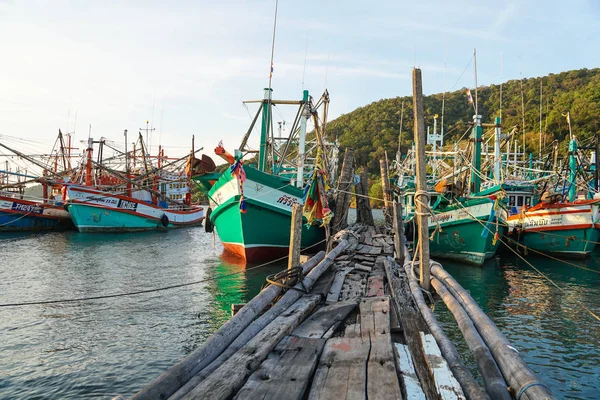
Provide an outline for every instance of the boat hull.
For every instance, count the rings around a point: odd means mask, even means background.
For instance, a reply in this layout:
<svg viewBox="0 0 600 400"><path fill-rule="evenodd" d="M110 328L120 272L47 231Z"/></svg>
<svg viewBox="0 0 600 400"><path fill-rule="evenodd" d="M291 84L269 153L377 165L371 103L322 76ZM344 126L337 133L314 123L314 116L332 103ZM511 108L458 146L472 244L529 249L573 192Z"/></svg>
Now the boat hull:
<svg viewBox="0 0 600 400"><path fill-rule="evenodd" d="M201 207L188 211L176 211L163 208L130 197L111 194L86 188L68 187L69 200L68 209L74 224L80 232L126 232L162 230L200 225L204 218L204 211Z"/></svg>
<svg viewBox="0 0 600 400"><path fill-rule="evenodd" d="M589 256L594 249L600 237L600 231L597 227L598 208L596 204L589 202L581 203L563 203L543 205L524 211L518 215L511 216L508 221L512 244L539 252L567 257L582 258Z"/></svg>
<svg viewBox="0 0 600 400"><path fill-rule="evenodd" d="M298 188L293 187L276 177L263 173L252 168L246 166L246 180L244 186L244 195L246 206L246 213L241 212L240 207L241 196L236 178L231 176L229 171L224 172L209 193L213 210L210 216L212 222L226 251L250 263L273 260L287 255L289 251L291 220L291 209L293 204L302 202L302 191ZM324 228L303 225L301 248L314 247L326 237Z"/></svg>
<svg viewBox="0 0 600 400"><path fill-rule="evenodd" d="M0 196L0 232L32 231L30 232L52 231L73 229L74 227L68 212L60 206L46 204L2 196Z"/></svg>
<svg viewBox="0 0 600 400"><path fill-rule="evenodd" d="M496 216L490 222L490 215L495 204L490 201L476 201L475 204L467 204L453 210L436 213L429 227L430 235L434 235L430 242L430 257L455 260L477 266L481 266L484 262L495 254L500 244L500 238L505 234L506 228L501 215L500 223L496 224ZM436 218L439 226L435 222ZM498 236L495 238L497 232Z"/></svg>

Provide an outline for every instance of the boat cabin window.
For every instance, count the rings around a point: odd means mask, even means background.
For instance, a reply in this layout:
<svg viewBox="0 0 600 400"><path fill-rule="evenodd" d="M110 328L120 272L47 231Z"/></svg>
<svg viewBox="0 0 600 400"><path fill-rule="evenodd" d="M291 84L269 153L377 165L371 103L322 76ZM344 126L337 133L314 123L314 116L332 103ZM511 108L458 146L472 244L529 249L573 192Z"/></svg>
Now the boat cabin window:
<svg viewBox="0 0 600 400"><path fill-rule="evenodd" d="M517 196L517 205L518 207L523 206L523 196Z"/></svg>
<svg viewBox="0 0 600 400"><path fill-rule="evenodd" d="M525 199L525 204L527 207L531 206L531 198L530 196L526 196Z"/></svg>
<svg viewBox="0 0 600 400"><path fill-rule="evenodd" d="M509 206L514 206L515 204L515 196L509 196Z"/></svg>
<svg viewBox="0 0 600 400"><path fill-rule="evenodd" d="M435 205L436 201L437 201L438 197L436 194L435 196L431 196L430 200L430 204L431 206Z"/></svg>

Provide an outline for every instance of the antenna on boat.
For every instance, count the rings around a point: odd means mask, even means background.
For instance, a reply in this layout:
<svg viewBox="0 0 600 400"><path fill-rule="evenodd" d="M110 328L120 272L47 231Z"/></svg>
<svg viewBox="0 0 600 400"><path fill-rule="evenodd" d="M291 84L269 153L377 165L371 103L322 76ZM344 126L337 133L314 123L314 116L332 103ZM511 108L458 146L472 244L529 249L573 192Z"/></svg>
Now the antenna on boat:
<svg viewBox="0 0 600 400"><path fill-rule="evenodd" d="M525 159L525 146L526 142L525 133L526 133L525 128L525 117L524 100L524 96L522 76L522 72L519 74L521 75L520 80L521 99L522 107L522 124L523 144L523 151L522 156L523 154L523 159Z"/></svg>
<svg viewBox="0 0 600 400"><path fill-rule="evenodd" d="M404 100L402 100L401 111L400 127L399 132L398 152L398 155L400 155L401 151L402 131L403 124L404 104ZM400 158L398 158L398 162L400 162Z"/></svg>
<svg viewBox="0 0 600 400"><path fill-rule="evenodd" d="M539 133L539 153L538 157L540 157L541 159L542 153L542 113L543 93L543 80L544 79L540 78L540 112Z"/></svg>
<svg viewBox="0 0 600 400"><path fill-rule="evenodd" d="M447 55L447 49L445 50L444 71L444 87L443 85L444 91L442 97L442 104L441 121L441 125L440 127L441 131L442 145L443 147L444 129L444 120L445 104L446 84L446 75Z"/></svg>
<svg viewBox="0 0 600 400"><path fill-rule="evenodd" d="M304 90L305 77L306 65L307 60L308 42L308 33L306 37L305 56L303 69L302 82L302 90Z"/></svg>
<svg viewBox="0 0 600 400"><path fill-rule="evenodd" d="M269 82L268 86L269 92L269 103L271 100L271 96L272 80L274 65L274 52L275 40L276 32L277 18L278 4L278 0L276 0L275 10L272 40L271 56L270 65Z"/></svg>
<svg viewBox="0 0 600 400"><path fill-rule="evenodd" d="M477 80L477 68L476 51L476 47L474 50L474 65L475 85L475 115L478 116L478 92L477 85L478 87Z"/></svg>
<svg viewBox="0 0 600 400"><path fill-rule="evenodd" d="M502 99L503 79L503 54L501 51L500 60L500 81L501 81L500 85L499 112L499 116L502 122Z"/></svg>

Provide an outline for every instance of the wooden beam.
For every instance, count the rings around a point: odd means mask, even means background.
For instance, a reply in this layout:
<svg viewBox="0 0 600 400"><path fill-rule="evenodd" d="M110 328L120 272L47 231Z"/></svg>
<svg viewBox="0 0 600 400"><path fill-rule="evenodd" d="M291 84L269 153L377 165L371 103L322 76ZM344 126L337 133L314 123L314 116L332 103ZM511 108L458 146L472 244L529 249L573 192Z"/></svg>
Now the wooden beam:
<svg viewBox="0 0 600 400"><path fill-rule="evenodd" d="M300 264L301 237L302 233L302 206L299 204L293 204L292 209L291 221L290 242L288 262L288 271Z"/></svg>
<svg viewBox="0 0 600 400"><path fill-rule="evenodd" d="M428 218L426 206L429 206L428 201L428 192L426 170L426 160L425 151L426 141L424 125L423 100L421 70L414 67L412 76L413 82L413 99L414 121L414 136L416 152L416 187L417 191L415 195L416 209L416 218L418 225L418 249L419 259L424 267L420 269L420 284L423 289L430 290L429 255L429 237Z"/></svg>
<svg viewBox="0 0 600 400"><path fill-rule="evenodd" d="M280 399L301 400L307 390L319 357L327 339L313 338L307 338L292 336L286 336L275 348L257 370L253 373L233 399ZM207 392L207 398L211 396Z"/></svg>
<svg viewBox="0 0 600 400"><path fill-rule="evenodd" d="M332 399L365 399L367 370L366 366L370 348L370 340L365 341L359 337L351 338L340 337L329 339L326 343L315 373L308 398L309 400Z"/></svg>
<svg viewBox="0 0 600 400"><path fill-rule="evenodd" d="M320 301L320 297L307 295L295 303L252 339L241 349L231 357L184 397L184 399L209 398L214 400L227 399L234 395L244 384L247 378L259 367L262 362L283 337L289 334Z"/></svg>

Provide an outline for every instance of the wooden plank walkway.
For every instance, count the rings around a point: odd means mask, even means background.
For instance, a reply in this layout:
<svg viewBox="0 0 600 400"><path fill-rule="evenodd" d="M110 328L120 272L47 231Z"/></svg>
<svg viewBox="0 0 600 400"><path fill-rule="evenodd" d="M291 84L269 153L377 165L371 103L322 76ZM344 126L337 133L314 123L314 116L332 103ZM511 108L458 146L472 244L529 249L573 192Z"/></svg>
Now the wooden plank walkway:
<svg viewBox="0 0 600 400"><path fill-rule="evenodd" d="M390 284L407 288L407 282L400 282L402 274L390 278L388 257L393 255L393 241L388 230L378 227L360 227L349 237L347 249L337 257L330 269L317 280L310 292L302 296L278 317L216 369L194 382L195 387L176 398L189 399L355 399L384 400L438 398L464 399L462 392L444 362L438 349L432 344L426 328L419 319L418 311L410 301L410 293L404 293L405 297L398 299L398 291L390 291Z"/></svg>

